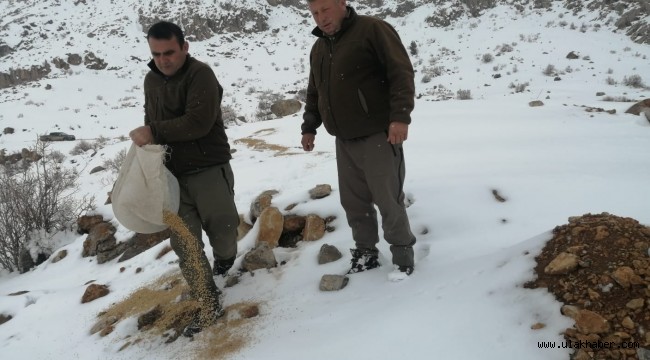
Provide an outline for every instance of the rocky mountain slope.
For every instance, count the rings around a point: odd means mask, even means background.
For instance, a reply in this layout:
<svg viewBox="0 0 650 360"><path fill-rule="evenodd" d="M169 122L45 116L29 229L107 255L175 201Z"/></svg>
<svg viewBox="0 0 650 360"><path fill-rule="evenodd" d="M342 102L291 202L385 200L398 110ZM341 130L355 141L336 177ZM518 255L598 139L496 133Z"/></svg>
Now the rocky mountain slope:
<svg viewBox="0 0 650 360"><path fill-rule="evenodd" d="M182 24L190 41L208 41L212 47L220 48L226 43L248 43L256 39L289 38L299 29L310 29L311 20L304 2L299 0L249 0L236 2L188 0L181 3L162 0L135 1L131 0L112 0L108 2L85 0L66 1L62 0L5 0L0 7L0 89L45 78L68 76L73 72L74 67L83 64L87 69L113 71L122 76L128 76L129 63L145 61L147 55L142 49L143 32L154 22L164 18ZM408 21L421 21L421 27L450 28L461 19L473 18L480 20L485 10L500 6L513 9L517 17L541 11L557 11L558 22L548 26L569 26L561 21L562 13L572 13L582 20L582 24L570 24L585 30L599 30L624 32L636 42L650 44L650 3L645 0L598 1L562 0L420 0L408 1L386 0L360 0L349 3L363 12L397 22ZM119 58L108 46L112 40L117 40L119 46L133 48L133 54L130 59ZM408 16L422 10L426 16L411 20ZM300 47L306 47L310 38L304 36L298 40ZM230 55L235 56L236 46L231 49Z"/></svg>

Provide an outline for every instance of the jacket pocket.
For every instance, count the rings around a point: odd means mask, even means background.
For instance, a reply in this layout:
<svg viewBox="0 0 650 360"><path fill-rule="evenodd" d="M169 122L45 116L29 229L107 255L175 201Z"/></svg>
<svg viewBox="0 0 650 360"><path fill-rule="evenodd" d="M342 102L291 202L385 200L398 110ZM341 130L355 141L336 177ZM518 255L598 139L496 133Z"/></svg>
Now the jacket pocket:
<svg viewBox="0 0 650 360"><path fill-rule="evenodd" d="M231 195L234 195L234 175L232 171L232 168L228 165L226 165L221 167L221 169L222 175L225 181Z"/></svg>
<svg viewBox="0 0 650 360"><path fill-rule="evenodd" d="M359 87L357 90L358 95L358 99L361 107L367 116L369 113L369 111L366 99L363 93Z"/></svg>

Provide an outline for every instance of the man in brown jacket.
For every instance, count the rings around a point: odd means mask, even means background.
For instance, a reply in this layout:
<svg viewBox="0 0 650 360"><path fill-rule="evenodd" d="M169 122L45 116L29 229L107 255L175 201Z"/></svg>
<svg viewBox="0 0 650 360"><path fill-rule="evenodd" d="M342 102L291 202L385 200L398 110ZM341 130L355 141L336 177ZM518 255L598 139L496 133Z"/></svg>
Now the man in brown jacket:
<svg viewBox="0 0 650 360"><path fill-rule="evenodd" d="M188 45L180 28L171 22L159 22L150 27L147 37L153 60L148 64L150 69L144 80L145 104L145 125L131 131L130 136L136 145L155 144L166 145L169 154L164 164L177 177L180 187L180 205L178 214L193 235L194 239L185 239L173 233L170 241L173 249L179 258L179 265L194 298L200 305L200 311L182 333L190 337L212 323L224 313L220 299L221 293L211 275L224 275L233 264L237 251L236 237L239 218L234 201L234 177L229 162L231 156L220 107L223 91L210 67L188 55ZM215 262L213 270L203 249L202 230L206 232L212 247Z"/></svg>
<svg viewBox="0 0 650 360"><path fill-rule="evenodd" d="M372 17L357 15L354 9L346 5L346 0L306 0L317 26L311 33L318 37L310 53L310 72L302 132L302 146L305 151L313 151L316 130L322 123L330 134L335 136L340 197L356 246L352 251L351 268L348 273L354 273L379 267L377 244L379 240L376 204L381 214L384 237L389 244L396 270L408 276L414 271L413 246L416 240L411 231L404 203L403 185L405 174L404 154L402 144L407 138L411 112L414 106L414 72L408 55L395 29L386 22Z"/></svg>

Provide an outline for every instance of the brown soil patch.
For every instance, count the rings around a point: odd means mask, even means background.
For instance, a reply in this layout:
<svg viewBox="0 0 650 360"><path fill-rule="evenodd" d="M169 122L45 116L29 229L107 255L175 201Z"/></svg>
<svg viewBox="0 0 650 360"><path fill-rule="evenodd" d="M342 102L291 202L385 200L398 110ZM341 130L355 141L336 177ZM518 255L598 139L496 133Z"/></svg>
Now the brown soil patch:
<svg viewBox="0 0 650 360"><path fill-rule="evenodd" d="M639 353L650 348L650 229L633 219L614 216L607 213L597 215L587 214L583 216L570 218L568 224L556 227L553 231L553 236L537 258L536 279L524 285L528 288L547 288L559 301L564 303L563 313L577 321L575 326L564 331L564 338L573 343L580 341L594 343L607 341L615 344L613 349L576 349L570 359L639 359ZM551 275L548 266L558 256L568 264L560 274ZM596 317L599 322L586 323ZM576 316L575 311L582 311L582 316Z"/></svg>

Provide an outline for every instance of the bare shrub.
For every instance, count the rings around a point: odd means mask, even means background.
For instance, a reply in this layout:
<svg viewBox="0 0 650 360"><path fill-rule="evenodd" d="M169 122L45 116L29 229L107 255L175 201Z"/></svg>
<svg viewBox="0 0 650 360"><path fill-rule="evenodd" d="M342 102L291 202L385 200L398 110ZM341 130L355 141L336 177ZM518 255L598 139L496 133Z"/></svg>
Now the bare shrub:
<svg viewBox="0 0 650 360"><path fill-rule="evenodd" d="M76 144L70 152L71 155L80 155L84 153L89 150L94 149L94 145L89 142L85 140L81 140Z"/></svg>
<svg viewBox="0 0 650 360"><path fill-rule="evenodd" d="M494 60L494 56L493 55L489 53L486 53L482 55L481 60L484 63L489 63L493 61Z"/></svg>
<svg viewBox="0 0 650 360"><path fill-rule="evenodd" d="M92 145L93 149L97 150L102 148L106 146L110 140L110 138L100 135L100 136L96 138L94 143Z"/></svg>
<svg viewBox="0 0 650 360"><path fill-rule="evenodd" d="M472 99L470 90L462 90L462 89L457 91L457 99L460 100L467 100Z"/></svg>
<svg viewBox="0 0 650 360"><path fill-rule="evenodd" d="M529 86L529 82L524 82L526 83L517 83L519 84L511 83L508 87L515 90L515 93L519 93L524 92L527 86Z"/></svg>
<svg viewBox="0 0 650 360"><path fill-rule="evenodd" d="M428 67L423 69L422 71L425 75L425 77L429 76L429 80L436 77L440 76L444 73L445 69L443 66L435 66L433 67Z"/></svg>
<svg viewBox="0 0 650 360"><path fill-rule="evenodd" d="M127 152L126 149L122 149L111 159L107 159L104 161L102 166L107 169L113 172L114 173L119 173L119 171L126 157Z"/></svg>
<svg viewBox="0 0 650 360"><path fill-rule="evenodd" d="M610 96L606 96L602 98L602 101L613 102L636 102L636 100L630 99L624 96L620 96L614 97Z"/></svg>
<svg viewBox="0 0 650 360"><path fill-rule="evenodd" d="M237 123L237 115L234 107L230 105L221 105L222 116L224 123L224 124L228 125Z"/></svg>
<svg viewBox="0 0 650 360"><path fill-rule="evenodd" d="M51 151L48 155L51 161L61 164L65 159L65 155L61 152L57 150L53 150L55 151Z"/></svg>
<svg viewBox="0 0 650 360"><path fill-rule="evenodd" d="M625 76L623 80L623 84L630 87L639 88L644 88L646 87L641 76L636 74L635 75Z"/></svg>
<svg viewBox="0 0 650 360"><path fill-rule="evenodd" d="M554 65L550 64L548 65L547 65L543 72L544 75L549 76L554 76L556 73L556 69Z"/></svg>
<svg viewBox="0 0 650 360"><path fill-rule="evenodd" d="M260 95L256 115L255 115L258 120L268 120L274 117L271 111L271 107L273 103L283 98L283 94L275 93L270 90L265 90Z"/></svg>
<svg viewBox="0 0 650 360"><path fill-rule="evenodd" d="M606 78L606 83L609 85L617 85L618 83L615 79L610 76Z"/></svg>
<svg viewBox="0 0 650 360"><path fill-rule="evenodd" d="M412 56L416 56L418 53L417 43L415 41L411 41L409 48L410 53Z"/></svg>
<svg viewBox="0 0 650 360"><path fill-rule="evenodd" d="M508 52L512 52L513 50L513 46L509 44L505 43L497 47L498 48L498 52L501 54Z"/></svg>
<svg viewBox="0 0 650 360"><path fill-rule="evenodd" d="M56 156L52 156L47 150L47 143L37 142L33 150L43 157L32 165L24 161L20 166L6 166L0 170L0 266L12 272L20 269L20 255L24 252L30 250L30 246L48 240L33 237L36 233L51 237L58 232L71 229L79 215L93 208L94 197L87 197L77 198L79 173L65 168L55 161Z"/></svg>

